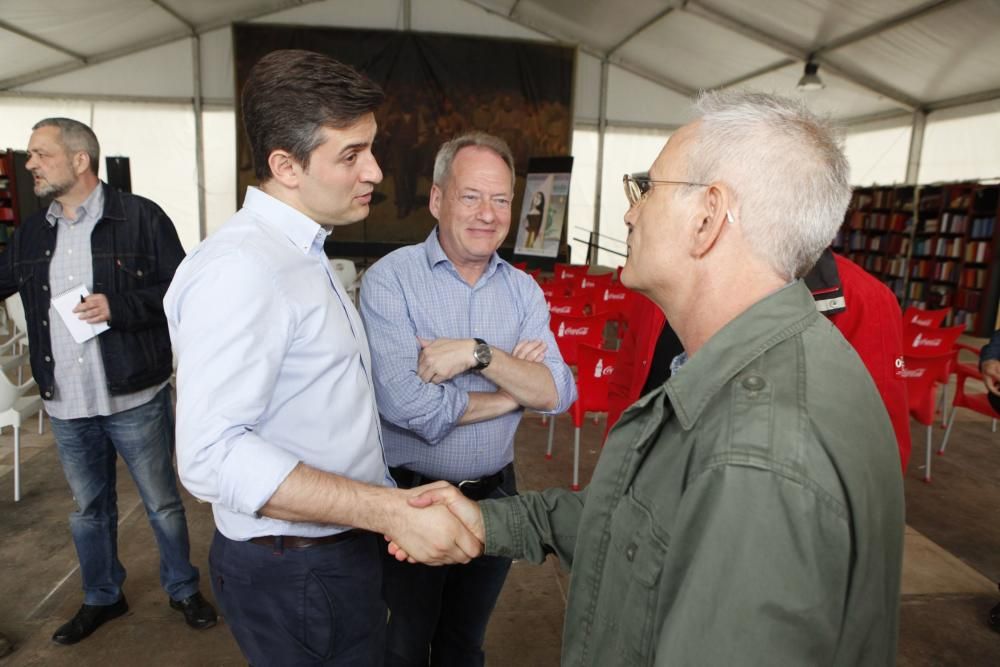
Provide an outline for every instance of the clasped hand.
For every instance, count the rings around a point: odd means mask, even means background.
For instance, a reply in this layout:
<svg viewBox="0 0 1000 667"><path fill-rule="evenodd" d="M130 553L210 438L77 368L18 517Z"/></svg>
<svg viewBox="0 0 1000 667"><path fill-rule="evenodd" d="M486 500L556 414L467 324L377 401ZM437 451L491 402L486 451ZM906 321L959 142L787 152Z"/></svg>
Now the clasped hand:
<svg viewBox="0 0 1000 667"><path fill-rule="evenodd" d="M400 561L437 565L468 562L482 553L485 541L485 532L481 511L478 504L468 499L455 487L444 480L431 484L411 489L407 499L408 508L400 518L398 532L385 536L390 554Z"/></svg>

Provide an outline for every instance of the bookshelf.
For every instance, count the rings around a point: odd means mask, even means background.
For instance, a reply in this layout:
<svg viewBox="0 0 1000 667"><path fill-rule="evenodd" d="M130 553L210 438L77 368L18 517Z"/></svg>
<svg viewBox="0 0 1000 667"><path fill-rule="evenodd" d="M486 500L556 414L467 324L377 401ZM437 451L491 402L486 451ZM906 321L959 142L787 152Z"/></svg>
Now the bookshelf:
<svg viewBox="0 0 1000 667"><path fill-rule="evenodd" d="M41 208L43 202L34 195L32 178L25 168L28 156L24 151L0 150L0 244L6 243L13 230L24 218Z"/></svg>
<svg viewBox="0 0 1000 667"><path fill-rule="evenodd" d="M947 325L964 324L969 332L981 336L991 335L997 318L997 303L1000 296L1000 236L996 223L1000 206L1000 185L964 182L918 186L879 186L855 189L843 226L833 245L834 249L846 255L888 285L902 305L933 309L951 308Z"/></svg>

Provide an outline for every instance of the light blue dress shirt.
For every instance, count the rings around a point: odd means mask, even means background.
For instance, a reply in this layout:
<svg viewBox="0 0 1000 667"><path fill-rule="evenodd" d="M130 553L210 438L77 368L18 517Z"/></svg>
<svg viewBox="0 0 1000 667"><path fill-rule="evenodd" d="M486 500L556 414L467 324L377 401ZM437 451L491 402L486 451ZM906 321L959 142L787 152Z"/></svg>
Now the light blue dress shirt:
<svg viewBox="0 0 1000 667"><path fill-rule="evenodd" d="M474 286L467 285L440 246L436 227L424 243L399 249L381 259L365 273L361 293L361 312L372 342L376 394L381 415L387 458L392 467L403 467L429 477L457 482L493 474L513 460L513 439L524 410L518 410L487 421L456 426L468 404L468 392L493 392L498 387L476 371L468 371L440 384L424 383L416 373L420 347L417 338L485 339L491 346L510 353L521 340L543 340L547 345L544 363L551 372L560 400L550 415L566 411L577 396L572 373L563 361L549 326L549 314L541 289L529 275L493 255L486 270Z"/></svg>
<svg viewBox="0 0 1000 667"><path fill-rule="evenodd" d="M212 503L217 527L224 536L238 541L264 535L325 536L345 529L334 526L282 521L256 515L299 461L312 467L375 485L392 486L385 462L371 376L369 346L356 309L331 272L322 247L328 232L303 214L256 188L248 188L243 208L183 260L166 295L165 308L177 361L177 454L180 479L192 494Z"/></svg>

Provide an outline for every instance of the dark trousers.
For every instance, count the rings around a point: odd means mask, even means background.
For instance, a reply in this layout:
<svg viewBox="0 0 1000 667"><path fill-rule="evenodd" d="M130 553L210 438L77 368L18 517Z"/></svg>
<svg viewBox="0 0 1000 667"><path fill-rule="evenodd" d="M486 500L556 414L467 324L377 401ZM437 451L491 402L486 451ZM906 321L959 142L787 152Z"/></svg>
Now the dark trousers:
<svg viewBox="0 0 1000 667"><path fill-rule="evenodd" d="M380 538L370 533L358 532L356 537L332 544L276 552L273 547L231 540L216 531L210 551L210 566L214 593L228 625L247 660L255 667L318 665L369 667L382 665L386 608L381 596L382 562L377 552L385 549Z"/></svg>
<svg viewBox="0 0 1000 667"><path fill-rule="evenodd" d="M385 650L385 667L472 667L484 665L483 643L488 623L511 565L510 559L484 555L465 565L432 567L398 562L383 549L384 570L383 592L390 611ZM516 495L516 483L511 465L502 483L489 497L496 498Z"/></svg>

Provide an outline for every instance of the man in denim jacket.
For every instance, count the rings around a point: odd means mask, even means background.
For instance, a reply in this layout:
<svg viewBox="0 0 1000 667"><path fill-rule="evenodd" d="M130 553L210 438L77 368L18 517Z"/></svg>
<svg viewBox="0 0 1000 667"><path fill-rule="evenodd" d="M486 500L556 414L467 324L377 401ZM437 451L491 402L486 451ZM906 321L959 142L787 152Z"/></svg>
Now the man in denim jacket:
<svg viewBox="0 0 1000 667"><path fill-rule="evenodd" d="M561 658L566 665L881 665L895 664L904 519L901 476L893 429L869 373L841 334L819 313L802 277L832 239L842 220L850 193L847 162L833 129L796 102L769 95L724 90L703 95L697 103L698 119L675 133L651 167L648 179L626 179L630 254L621 280L661 306L683 345L670 380L629 408L611 431L589 487L580 494L558 489L472 504L445 485L411 502L447 504L484 543L485 552L538 562L553 551L572 571Z"/></svg>

